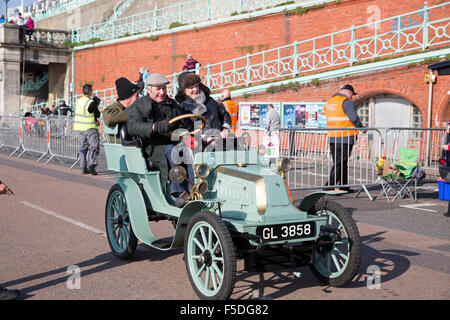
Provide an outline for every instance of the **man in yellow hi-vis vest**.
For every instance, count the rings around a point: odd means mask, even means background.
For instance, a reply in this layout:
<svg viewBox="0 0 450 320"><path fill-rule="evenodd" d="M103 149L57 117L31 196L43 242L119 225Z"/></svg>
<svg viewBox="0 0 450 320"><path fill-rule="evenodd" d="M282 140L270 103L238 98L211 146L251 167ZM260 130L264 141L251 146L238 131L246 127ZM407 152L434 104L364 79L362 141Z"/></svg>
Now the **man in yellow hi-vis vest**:
<svg viewBox="0 0 450 320"><path fill-rule="evenodd" d="M83 174L91 173L93 175L97 175L95 168L98 164L99 143L98 120L100 114L98 107L100 100L99 98L95 96L91 99L92 93L92 85L88 84L85 84L82 89L83 95L76 103L75 109L74 124L73 131L80 131L79 138L79 143L80 149L79 154L80 166Z"/></svg>
<svg viewBox="0 0 450 320"><path fill-rule="evenodd" d="M341 131L337 130L331 130L327 131L328 139L333 163L328 182L324 185L329 186L344 186L339 189L349 192L354 192L348 186L348 160L358 136L358 131L346 129ZM357 95L354 89L349 83L342 87L338 93L334 94L330 100L326 104L324 109L327 120L327 129L363 127L361 121L356 111L352 98ZM326 188L327 191L332 188Z"/></svg>
<svg viewBox="0 0 450 320"><path fill-rule="evenodd" d="M239 111L237 105L231 98L230 90L226 89L222 92L222 97L221 101L230 115L231 117L231 128L230 132L231 134L235 134L236 132L238 119L238 115Z"/></svg>

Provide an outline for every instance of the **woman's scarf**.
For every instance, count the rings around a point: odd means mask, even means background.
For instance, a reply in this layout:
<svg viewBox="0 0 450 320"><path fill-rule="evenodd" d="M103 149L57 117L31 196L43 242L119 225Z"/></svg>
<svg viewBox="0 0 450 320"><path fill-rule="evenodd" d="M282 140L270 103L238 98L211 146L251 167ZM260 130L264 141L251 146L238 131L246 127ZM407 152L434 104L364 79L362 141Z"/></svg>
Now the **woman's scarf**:
<svg viewBox="0 0 450 320"><path fill-rule="evenodd" d="M206 97L203 91L201 90L200 89L200 93L194 98L187 97L185 101L184 101L179 105L187 111L195 114L200 115L204 114L207 110L206 106L205 105Z"/></svg>

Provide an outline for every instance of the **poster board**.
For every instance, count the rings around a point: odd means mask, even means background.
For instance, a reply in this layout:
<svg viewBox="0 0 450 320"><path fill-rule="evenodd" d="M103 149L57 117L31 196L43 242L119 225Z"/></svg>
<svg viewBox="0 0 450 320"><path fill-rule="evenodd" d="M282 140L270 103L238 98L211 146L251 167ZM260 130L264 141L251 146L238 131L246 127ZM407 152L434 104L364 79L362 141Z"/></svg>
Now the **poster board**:
<svg viewBox="0 0 450 320"><path fill-rule="evenodd" d="M250 128L265 129L266 119L266 115L268 111L268 105L272 104L276 110L280 113L280 103L272 102L240 102L239 107L239 126L245 128Z"/></svg>
<svg viewBox="0 0 450 320"><path fill-rule="evenodd" d="M324 110L325 102L301 102L297 103L293 102L287 102L282 105L283 114L282 121L282 126L287 127L292 127L317 128L326 128L326 118Z"/></svg>

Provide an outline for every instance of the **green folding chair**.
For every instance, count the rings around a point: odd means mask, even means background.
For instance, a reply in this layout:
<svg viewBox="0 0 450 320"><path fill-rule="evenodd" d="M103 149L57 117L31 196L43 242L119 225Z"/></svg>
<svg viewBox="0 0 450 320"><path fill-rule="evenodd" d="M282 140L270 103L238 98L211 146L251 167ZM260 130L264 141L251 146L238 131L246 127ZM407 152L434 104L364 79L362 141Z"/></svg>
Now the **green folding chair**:
<svg viewBox="0 0 450 320"><path fill-rule="evenodd" d="M398 170L400 174L396 175L391 172L387 177L386 181L391 185L392 189L396 191L395 195L391 202L398 198L404 198L407 194L413 202L417 202L417 179L413 175L414 170L417 166L418 163L419 149L399 148L399 161L393 164ZM412 185L411 184L414 180L414 196L412 189L411 191Z"/></svg>

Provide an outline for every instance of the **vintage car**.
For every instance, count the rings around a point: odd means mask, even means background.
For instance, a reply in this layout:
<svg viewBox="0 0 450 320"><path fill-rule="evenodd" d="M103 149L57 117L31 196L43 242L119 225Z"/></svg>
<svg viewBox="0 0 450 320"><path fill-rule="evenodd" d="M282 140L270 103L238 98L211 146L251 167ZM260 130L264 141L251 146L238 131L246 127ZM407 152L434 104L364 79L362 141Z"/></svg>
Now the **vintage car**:
<svg viewBox="0 0 450 320"><path fill-rule="evenodd" d="M139 241L159 250L165 251L184 247L184 259L189 279L197 295L202 299L227 299L232 294L236 279L236 259L243 259L245 271L260 272L279 270L293 270L301 266L310 266L311 270L323 283L333 286L343 286L350 282L357 272L361 262L361 242L357 227L347 210L337 203L323 199L326 192L317 192L307 195L297 207L294 203L285 178L291 167L291 159L280 159L276 162L264 159L259 150L250 150L248 142L239 150L210 152L206 150L192 154L196 176L191 193L193 199L180 208L175 205L175 198L163 193L159 170L150 170L140 144L126 134L126 124L112 129L105 127L105 140L104 146L109 170L120 172L120 177L113 178L118 182L110 189L106 202L105 219L108 242L114 255L124 260L132 257ZM157 238L151 230L150 221L171 220L174 226L174 235L170 242ZM169 173L171 181L179 182L186 178L186 170L181 166L174 166ZM176 117L172 122L180 120ZM244 137L237 139L242 142Z"/></svg>

